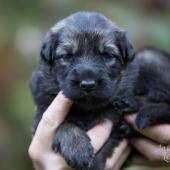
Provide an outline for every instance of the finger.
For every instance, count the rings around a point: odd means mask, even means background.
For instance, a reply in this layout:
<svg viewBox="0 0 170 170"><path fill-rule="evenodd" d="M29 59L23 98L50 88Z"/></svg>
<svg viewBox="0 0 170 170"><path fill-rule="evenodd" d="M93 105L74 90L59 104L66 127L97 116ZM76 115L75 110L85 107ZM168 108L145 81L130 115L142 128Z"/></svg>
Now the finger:
<svg viewBox="0 0 170 170"><path fill-rule="evenodd" d="M134 115L130 115L125 117L126 121L132 125L135 130L136 130L145 136L159 143L166 144L170 144L170 125L168 124L164 124L152 126L144 129L138 129L136 126L135 119L136 121L136 114L132 114Z"/></svg>
<svg viewBox="0 0 170 170"><path fill-rule="evenodd" d="M47 146L51 146L52 140L53 139L56 128L62 123L68 112L71 106L72 102L63 96L62 92L60 92L47 109L44 113L40 122L38 126L37 130L35 134L32 142L33 144L38 143L42 145L43 147Z"/></svg>
<svg viewBox="0 0 170 170"><path fill-rule="evenodd" d="M113 124L112 123L110 120L108 120L104 121L105 122L99 124L93 128L88 131L87 134L90 137L92 146L94 147L94 151L96 152L102 147L109 137L112 129Z"/></svg>
<svg viewBox="0 0 170 170"><path fill-rule="evenodd" d="M59 170L72 170L71 166L70 168L69 166L63 157L58 153L57 154L53 152L48 153L50 154L46 154L46 156L42 160L41 164L45 165L44 166L44 168L42 169L49 170L47 169L52 170L56 170L56 168ZM42 170L41 168L40 170Z"/></svg>
<svg viewBox="0 0 170 170"><path fill-rule="evenodd" d="M163 157L164 155L163 150L161 150L160 146L157 144L148 139L134 139L130 140L130 142L132 145L133 146L143 155L149 160L153 162L157 161L158 162L163 161Z"/></svg>
<svg viewBox="0 0 170 170"><path fill-rule="evenodd" d="M116 170L120 169L123 164L127 158L130 152L130 148L128 144L127 140L123 140L123 142L122 140L118 146L117 146L113 152L111 157L107 159L105 167L105 170Z"/></svg>

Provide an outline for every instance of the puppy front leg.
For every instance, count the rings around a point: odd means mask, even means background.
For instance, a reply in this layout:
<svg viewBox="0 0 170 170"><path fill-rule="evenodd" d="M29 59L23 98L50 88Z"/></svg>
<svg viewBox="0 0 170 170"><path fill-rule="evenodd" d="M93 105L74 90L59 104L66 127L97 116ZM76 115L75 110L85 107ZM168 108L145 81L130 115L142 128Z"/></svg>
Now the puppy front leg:
<svg viewBox="0 0 170 170"><path fill-rule="evenodd" d="M142 129L152 125L163 123L170 123L170 106L166 104L162 103L147 103L140 108L138 113L137 114L136 120L136 124L139 129Z"/></svg>
<svg viewBox="0 0 170 170"><path fill-rule="evenodd" d="M129 114L135 112L137 112L139 107L140 107L140 102L136 99L134 95L126 93L125 92L122 96L121 94L117 96L114 100L113 104L115 109L121 114Z"/></svg>
<svg viewBox="0 0 170 170"><path fill-rule="evenodd" d="M90 142L90 138L87 135L85 131L73 124L72 123L64 122L57 130L55 135L52 147L54 151L58 152L63 156L66 161L72 168L81 169L88 169L88 168L91 164L92 161L94 157L94 151L92 146Z"/></svg>
<svg viewBox="0 0 170 170"><path fill-rule="evenodd" d="M135 66L137 65L131 64L130 63L127 67L126 72L125 70L122 74L122 76L117 88L114 99L113 98L114 102L115 109L116 109L123 114L134 113L132 112L137 112L139 108L141 105L141 103L136 96L136 91L138 91L143 94L144 93L146 93L145 90L141 84L143 83L138 81L140 76L139 73L139 68Z"/></svg>

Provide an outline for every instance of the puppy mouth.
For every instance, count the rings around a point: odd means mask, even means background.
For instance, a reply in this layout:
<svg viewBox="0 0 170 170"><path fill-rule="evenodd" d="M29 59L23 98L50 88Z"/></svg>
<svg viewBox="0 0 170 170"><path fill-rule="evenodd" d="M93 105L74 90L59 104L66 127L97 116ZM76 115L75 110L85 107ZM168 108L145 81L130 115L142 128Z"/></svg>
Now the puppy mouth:
<svg viewBox="0 0 170 170"><path fill-rule="evenodd" d="M92 110L101 108L106 106L107 105L111 103L112 99L112 97L111 96L106 98L101 98L96 96L96 97L88 95L81 97L74 100L74 101L77 106L78 107L82 108L86 110Z"/></svg>
<svg viewBox="0 0 170 170"><path fill-rule="evenodd" d="M84 101L88 101L97 100L101 100L101 98L91 95L88 93L76 99L78 101L82 101L80 100Z"/></svg>
<svg viewBox="0 0 170 170"><path fill-rule="evenodd" d="M99 96L92 93L84 93L84 94L80 96L75 98L74 101L78 103L92 103L90 104L97 103L101 103L105 101L111 101L112 96L111 95L106 97L107 96L103 97L105 96Z"/></svg>
<svg viewBox="0 0 170 170"><path fill-rule="evenodd" d="M89 92L85 92L77 89L72 90L70 89L68 90L64 89L62 90L64 94L64 95L70 99L75 103L77 107L82 108L86 110L93 110L99 108L101 108L107 105L112 103L113 97L111 90L109 94L108 88L107 90L100 89Z"/></svg>
<svg viewBox="0 0 170 170"><path fill-rule="evenodd" d="M65 85L60 84L61 89L65 95L67 97L78 104L84 105L85 106L86 104L91 105L99 105L103 103L110 102L113 97L113 95L115 88L115 82L107 82L103 81L101 84L97 84L98 86L93 89L94 88L87 89L83 89L78 86L67 81L68 82L63 84Z"/></svg>

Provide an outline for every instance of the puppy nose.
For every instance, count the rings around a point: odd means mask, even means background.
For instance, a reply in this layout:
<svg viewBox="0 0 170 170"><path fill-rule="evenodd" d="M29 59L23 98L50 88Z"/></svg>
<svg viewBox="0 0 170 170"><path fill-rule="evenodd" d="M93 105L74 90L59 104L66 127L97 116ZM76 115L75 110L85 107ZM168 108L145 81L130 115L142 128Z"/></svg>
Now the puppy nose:
<svg viewBox="0 0 170 170"><path fill-rule="evenodd" d="M80 83L80 87L83 91L84 90L88 92L94 90L97 86L97 84L95 80L82 80Z"/></svg>

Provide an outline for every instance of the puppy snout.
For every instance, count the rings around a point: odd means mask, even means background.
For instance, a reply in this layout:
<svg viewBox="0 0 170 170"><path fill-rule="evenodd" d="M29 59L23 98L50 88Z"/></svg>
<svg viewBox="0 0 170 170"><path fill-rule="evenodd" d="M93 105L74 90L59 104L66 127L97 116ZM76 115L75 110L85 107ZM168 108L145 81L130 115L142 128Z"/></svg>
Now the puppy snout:
<svg viewBox="0 0 170 170"><path fill-rule="evenodd" d="M73 85L76 86L83 92L89 93L94 91L98 89L99 85L100 87L103 81L104 81L102 77L103 77L101 73L101 69L92 65L88 65L82 64L77 66L73 69L72 70L70 75L72 82Z"/></svg>
<svg viewBox="0 0 170 170"><path fill-rule="evenodd" d="M88 92L92 91L93 90L97 87L97 82L94 80L82 80L80 83L80 88L85 91Z"/></svg>

